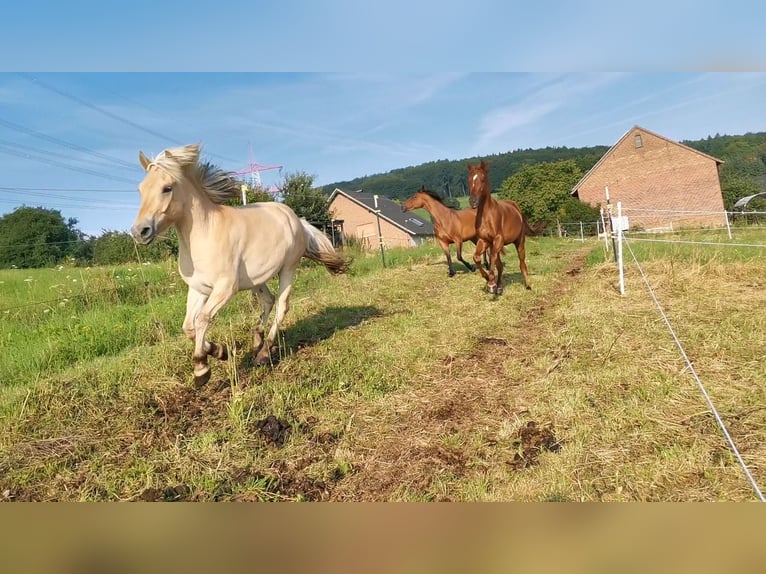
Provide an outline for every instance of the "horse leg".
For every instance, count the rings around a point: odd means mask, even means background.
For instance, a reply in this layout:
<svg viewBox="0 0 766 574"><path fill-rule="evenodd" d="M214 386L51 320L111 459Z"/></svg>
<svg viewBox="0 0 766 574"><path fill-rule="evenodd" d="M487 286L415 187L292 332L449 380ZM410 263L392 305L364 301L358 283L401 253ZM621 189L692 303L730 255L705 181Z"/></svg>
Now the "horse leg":
<svg viewBox="0 0 766 574"><path fill-rule="evenodd" d="M253 297L259 304L262 310L258 325L254 328L253 335L253 353L257 354L263 344L264 330L267 324L269 316L274 304L275 300L267 285L263 284L251 290Z"/></svg>
<svg viewBox="0 0 766 574"><path fill-rule="evenodd" d="M496 273L496 285L495 292L498 296L503 293L502 275L504 267L501 257L504 244L503 237L498 235L494 240L493 245L492 252L494 256L494 265Z"/></svg>
<svg viewBox="0 0 766 574"><path fill-rule="evenodd" d="M278 293L276 299L276 306L275 317L266 339L257 354L254 361L257 364L269 364L271 361L271 355L273 351L273 344L279 330L281 323L289 308L289 299L291 292L295 275L296 267L291 268L283 268L279 275L279 282Z"/></svg>
<svg viewBox="0 0 766 574"><path fill-rule="evenodd" d="M223 347L214 343L206 342L205 337L211 321L219 310L237 293L237 286L233 280L214 284L212 291L193 320L195 332L195 346L193 354L194 375L195 385L198 388L207 383L210 377L210 368L208 364L207 356L215 349L222 349Z"/></svg>
<svg viewBox="0 0 766 574"><path fill-rule="evenodd" d="M525 261L525 239L523 233L518 241L515 244L519 260L519 265L524 281L526 289L530 290L531 286L528 279L526 262Z"/></svg>
<svg viewBox="0 0 766 574"><path fill-rule="evenodd" d="M456 246L456 251L457 259L464 264L464 265L471 273L476 269L463 259L462 254L462 241L459 240L455 242Z"/></svg>
<svg viewBox="0 0 766 574"><path fill-rule="evenodd" d="M489 289L490 276L489 271L481 265L482 257L488 247L488 243L482 239L479 239L476 244L476 249L473 256L473 259L482 276L487 283Z"/></svg>
<svg viewBox="0 0 766 574"><path fill-rule="evenodd" d="M452 262L450 250L449 245L450 245L447 241L442 239L437 239L444 252L447 260L449 277L454 277L455 273Z"/></svg>
<svg viewBox="0 0 766 574"><path fill-rule="evenodd" d="M194 343L196 339L196 330L194 326L194 319L201 310L207 299L205 295L189 288L187 295L186 315L183 322L182 329L185 335ZM205 340L203 342L203 349L207 355L213 356L220 360L228 360L228 350L224 344L218 344Z"/></svg>

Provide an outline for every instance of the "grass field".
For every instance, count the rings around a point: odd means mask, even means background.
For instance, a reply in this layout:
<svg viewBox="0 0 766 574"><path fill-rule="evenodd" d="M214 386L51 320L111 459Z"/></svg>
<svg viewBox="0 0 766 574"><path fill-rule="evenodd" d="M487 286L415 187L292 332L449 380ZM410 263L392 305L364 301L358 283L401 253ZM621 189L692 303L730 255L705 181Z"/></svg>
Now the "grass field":
<svg viewBox="0 0 766 574"><path fill-rule="evenodd" d="M205 389L193 390L190 343L181 335L185 292L172 263L115 269L14 270L0 273L1 346L0 497L11 500L437 500L494 501L754 500L753 492L734 459L626 252L626 296L617 294L617 271L600 243L530 238L526 250L533 291L523 289L513 247L506 256L506 291L499 299L484 293L480 275L461 271L450 280L439 248L388 252L389 267L382 269L378 256L357 255L349 276L333 277L310 264L301 270L280 342L280 359L273 367L252 368L248 345L254 310L248 295L241 294L216 317L211 338L245 346L226 363L212 361L213 375ZM757 248L659 244L629 243L758 483L766 484L765 336L766 256ZM763 232L736 230L734 243L764 243ZM694 240L721 241L699 233Z"/></svg>

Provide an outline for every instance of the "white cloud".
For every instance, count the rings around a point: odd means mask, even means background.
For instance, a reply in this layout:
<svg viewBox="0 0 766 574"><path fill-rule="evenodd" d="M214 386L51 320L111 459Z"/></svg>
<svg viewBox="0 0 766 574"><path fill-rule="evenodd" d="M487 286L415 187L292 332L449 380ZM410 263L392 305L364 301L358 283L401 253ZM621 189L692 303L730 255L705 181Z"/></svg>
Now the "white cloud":
<svg viewBox="0 0 766 574"><path fill-rule="evenodd" d="M517 102L490 110L480 120L477 138L473 147L477 154L509 148L512 132L518 128L539 122L559 110L567 107L571 107L594 92L622 79L623 74L578 74L569 76L558 77L549 82L534 87L530 93Z"/></svg>

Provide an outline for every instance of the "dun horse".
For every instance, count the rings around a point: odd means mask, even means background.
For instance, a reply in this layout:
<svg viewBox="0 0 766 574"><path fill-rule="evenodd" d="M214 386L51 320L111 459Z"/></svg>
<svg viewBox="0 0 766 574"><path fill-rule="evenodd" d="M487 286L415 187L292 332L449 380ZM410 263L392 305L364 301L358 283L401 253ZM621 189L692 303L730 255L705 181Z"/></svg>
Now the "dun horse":
<svg viewBox="0 0 766 574"><path fill-rule="evenodd" d="M504 246L513 242L517 251L520 269L526 288L531 289L528 278L525 257L525 234L536 234L523 217L518 205L512 201L498 201L492 198L486 164L482 160L478 166L468 165L469 175L470 205L477 209L476 225L477 247L473 258L477 266L486 249L490 252L489 270L478 267L487 282L487 291L499 295L503 292L502 280L503 264L501 258Z"/></svg>
<svg viewBox="0 0 766 574"><path fill-rule="evenodd" d="M286 204L267 202L236 208L220 204L226 199L239 196L239 185L230 174L199 160L200 145L189 145L165 150L151 161L140 151L139 160L146 174L139 186L141 205L131 231L138 243L148 244L169 227L176 226L179 239L178 265L181 276L189 287L183 331L194 343L193 359L195 383L198 388L210 379L209 354L224 361L229 357L226 345L206 340L207 330L216 313L240 290L250 290L261 305L260 325L254 329L253 341L256 364L270 362L274 341L286 312L297 268L303 256L319 262L334 274L346 272L348 264L322 232L301 219ZM264 342L263 335L275 298L265 283L274 276L279 276L275 318Z"/></svg>
<svg viewBox="0 0 766 574"><path fill-rule="evenodd" d="M455 275L449 245L455 243L457 258L470 271L475 271L474 267L464 260L462 256L462 243L467 240L476 243L476 231L475 227L476 209L470 209L456 210L449 207L433 192L422 186L420 190L415 193L402 204L402 210L406 212L415 209L424 208L429 212L433 220L435 235L446 256L450 277Z"/></svg>

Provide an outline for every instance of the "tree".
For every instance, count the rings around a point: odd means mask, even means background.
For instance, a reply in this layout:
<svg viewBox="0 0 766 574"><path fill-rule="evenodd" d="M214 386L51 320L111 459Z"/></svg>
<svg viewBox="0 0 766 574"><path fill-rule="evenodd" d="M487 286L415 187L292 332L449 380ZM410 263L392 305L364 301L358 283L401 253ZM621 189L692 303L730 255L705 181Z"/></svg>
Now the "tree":
<svg viewBox="0 0 766 574"><path fill-rule="evenodd" d="M587 220L594 221L598 219L598 210L584 204L571 196L571 189L583 175L583 171L573 159L554 162L546 162L524 166L502 183L498 198L514 200L518 203L525 217L534 224L541 223L548 225L571 218L575 221Z"/></svg>
<svg viewBox="0 0 766 574"><path fill-rule="evenodd" d="M91 240L92 252L92 262L97 265L113 265L131 262L161 261L178 254L178 242L175 230L171 228L161 236L154 240L150 245L138 247L138 254L133 237L127 232L103 230L101 235Z"/></svg>
<svg viewBox="0 0 766 574"><path fill-rule="evenodd" d="M244 187L247 204L262 202L273 201L274 197L267 191L261 187L248 185L249 184L242 183L240 188ZM231 206L241 206L242 202L241 197L228 200L224 204Z"/></svg>
<svg viewBox="0 0 766 574"><path fill-rule="evenodd" d="M43 267L59 263L71 254L77 253L79 249L78 244L85 241L85 235L76 228L77 220L71 217L66 222L59 211L37 207L22 206L0 218L0 268L16 267L21 268Z"/></svg>
<svg viewBox="0 0 766 574"><path fill-rule="evenodd" d="M292 208L298 216L304 218L313 224L323 225L330 223L332 219L329 210L327 199L320 189L313 187L314 177L303 172L287 173L281 190L285 204Z"/></svg>

